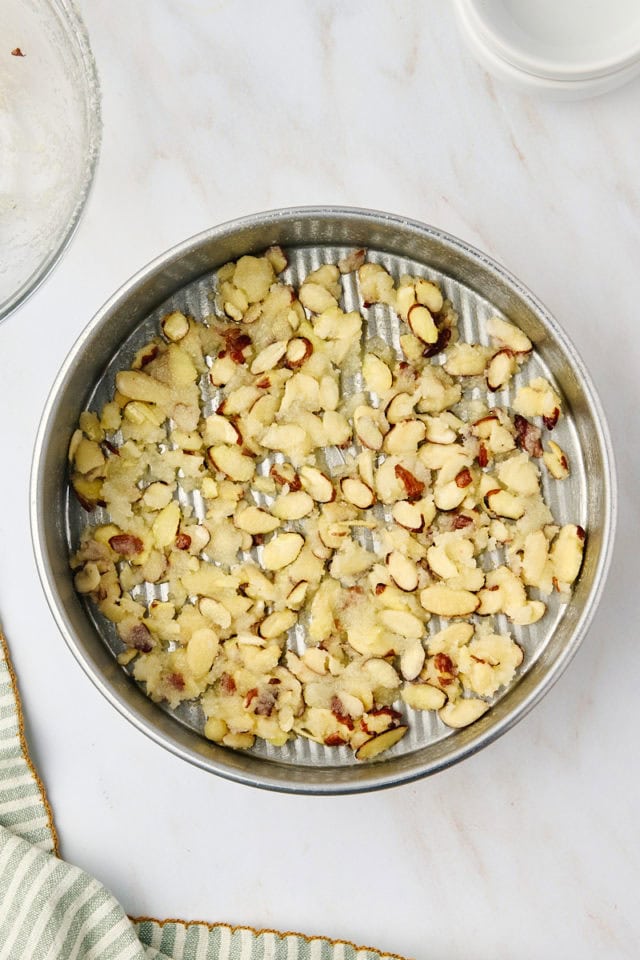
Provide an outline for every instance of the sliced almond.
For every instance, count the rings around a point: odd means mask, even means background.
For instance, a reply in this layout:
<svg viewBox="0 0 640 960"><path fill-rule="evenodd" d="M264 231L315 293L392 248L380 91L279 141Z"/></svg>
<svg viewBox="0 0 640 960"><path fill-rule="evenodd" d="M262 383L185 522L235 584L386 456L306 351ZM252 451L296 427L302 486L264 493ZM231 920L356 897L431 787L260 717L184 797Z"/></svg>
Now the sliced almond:
<svg viewBox="0 0 640 960"><path fill-rule="evenodd" d="M492 429L494 425L499 423L499 419L496 413L489 413L489 414L475 421L472 425L472 434L477 437L484 440L488 440L491 434Z"/></svg>
<svg viewBox="0 0 640 960"><path fill-rule="evenodd" d="M349 524L343 522L331 520L321 516L318 525L318 535L323 545L331 550L339 549L342 545L350 536L350 528Z"/></svg>
<svg viewBox="0 0 640 960"><path fill-rule="evenodd" d="M438 329L428 308L421 304L415 304L408 310L407 321L409 326L415 336L425 343L432 344L436 342L438 338Z"/></svg>
<svg viewBox="0 0 640 960"><path fill-rule="evenodd" d="M393 278L380 264L365 262L358 269L358 276L363 302L365 309L374 303L382 303L393 304L395 300L394 282Z"/></svg>
<svg viewBox="0 0 640 960"><path fill-rule="evenodd" d="M209 379L213 386L224 386L233 378L236 372L236 365L230 355L216 358L212 364L209 374Z"/></svg>
<svg viewBox="0 0 640 960"><path fill-rule="evenodd" d="M173 498L173 486L160 481L157 481L150 484L146 487L142 496L142 500L147 507L152 510L160 510L169 504Z"/></svg>
<svg viewBox="0 0 640 960"><path fill-rule="evenodd" d="M410 639L419 639L423 637L425 632L424 624L418 617L413 614L403 610L386 609L379 612L379 618L386 628L391 632Z"/></svg>
<svg viewBox="0 0 640 960"><path fill-rule="evenodd" d="M569 465L567 456L555 441L549 440L549 450L544 452L542 459L550 474L556 479L564 479L568 477L570 473Z"/></svg>
<svg viewBox="0 0 640 960"><path fill-rule="evenodd" d="M463 617L474 613L480 605L480 599L474 594L469 591L460 589L453 589L444 585L436 584L423 589L420 594L420 601L425 610L430 613L446 617Z"/></svg>
<svg viewBox="0 0 640 960"><path fill-rule="evenodd" d="M287 341L280 340L270 344L260 351L251 363L250 370L252 374L257 375L273 370L285 355L288 345Z"/></svg>
<svg viewBox="0 0 640 960"><path fill-rule="evenodd" d="M225 474L232 480L239 482L248 482L253 478L255 471L255 463L252 458L244 455L237 445L233 446L224 444L208 447L207 457L213 468Z"/></svg>
<svg viewBox="0 0 640 960"><path fill-rule="evenodd" d="M101 471L105 464L105 457L100 446L97 442L81 437L75 447L74 456L75 465L78 471L82 474L88 474L94 471Z"/></svg>
<svg viewBox="0 0 640 960"><path fill-rule="evenodd" d="M401 693L402 700L410 707L416 710L439 710L444 704L446 700L446 696L444 692L436 687L428 683L408 683L403 686Z"/></svg>
<svg viewBox="0 0 640 960"><path fill-rule="evenodd" d="M494 355L489 362L486 372L486 379L489 390L496 391L503 388L510 380L517 367L515 360L513 351L507 348L503 348Z"/></svg>
<svg viewBox="0 0 640 960"><path fill-rule="evenodd" d="M384 436L380 429L373 418L368 416L363 415L356 419L354 417L354 429L357 438L363 446L373 450L380 450L383 444Z"/></svg>
<svg viewBox="0 0 640 960"><path fill-rule="evenodd" d="M424 526L424 518L421 510L416 504L405 500L401 500L393 504L392 509L392 516L395 522L405 528L416 532L422 530Z"/></svg>
<svg viewBox="0 0 640 960"><path fill-rule="evenodd" d="M371 391L379 395L383 394L390 390L393 382L393 379L391 371L385 362L373 354L365 354L362 366L362 372L367 388Z"/></svg>
<svg viewBox="0 0 640 960"><path fill-rule="evenodd" d="M441 486L437 486L434 490L434 502L437 508L443 511L450 511L460 506L467 495L465 488L458 485L455 478L449 482Z"/></svg>
<svg viewBox="0 0 640 960"><path fill-rule="evenodd" d="M574 524L567 524L561 528L550 550L550 557L555 577L560 583L569 585L573 583L577 577L582 563L585 539L585 534L582 528Z"/></svg>
<svg viewBox="0 0 640 960"><path fill-rule="evenodd" d="M297 583L292 589L287 596L286 601L287 606L292 609L298 609L305 600L309 585L309 581L303 580Z"/></svg>
<svg viewBox="0 0 640 960"><path fill-rule="evenodd" d="M300 480L292 464L286 462L273 464L270 470L270 475L276 483L283 486L286 485L292 490L299 490L301 486Z"/></svg>
<svg viewBox="0 0 640 960"><path fill-rule="evenodd" d="M423 278L418 278L414 285L415 295L418 303L427 307L431 313L439 313L442 309L444 302L441 290L436 284Z"/></svg>
<svg viewBox="0 0 640 960"><path fill-rule="evenodd" d="M323 286L318 283L312 282L304 282L299 290L299 299L302 305L312 313L319 315L332 307L337 307L338 303L335 297Z"/></svg>
<svg viewBox="0 0 640 960"><path fill-rule="evenodd" d="M260 440L262 446L268 449L280 451L289 454L294 448L302 446L307 439L307 434L305 430L296 424L272 424L267 430Z"/></svg>
<svg viewBox="0 0 640 960"><path fill-rule="evenodd" d="M457 729L465 727L479 719L489 708L489 704L482 700L475 698L461 698L453 702L448 703L438 711L439 716L443 723L452 728Z"/></svg>
<svg viewBox="0 0 640 960"><path fill-rule="evenodd" d="M413 560L406 556L398 550L394 550L387 555L386 562L390 576L399 588L406 592L410 592L416 590L418 585L418 571L416 565Z"/></svg>
<svg viewBox="0 0 640 960"><path fill-rule="evenodd" d="M173 342L178 342L183 339L189 333L189 320L181 311L173 311L163 317L160 323L161 328L164 335L167 339Z"/></svg>
<svg viewBox="0 0 640 960"><path fill-rule="evenodd" d="M408 646L402 653L400 659L400 671L403 678L407 681L413 681L418 677L424 665L425 659L425 651L421 643L417 642Z"/></svg>
<svg viewBox="0 0 640 960"><path fill-rule="evenodd" d="M205 597L201 597L198 602L198 608L201 614L208 620L215 625L226 630L231 626L232 620L231 614L223 604L213 598Z"/></svg>
<svg viewBox="0 0 640 960"><path fill-rule="evenodd" d="M238 529L242 530L252 535L266 534L272 532L280 526L280 522L278 518L263 510L256 506L249 506L237 512L234 517L234 522Z"/></svg>
<svg viewBox="0 0 640 960"><path fill-rule="evenodd" d="M400 392L393 397L386 406L385 415L389 423L394 424L414 416L415 408L418 398L415 394L411 394L404 392Z"/></svg>
<svg viewBox="0 0 640 960"><path fill-rule="evenodd" d="M265 250L264 256L270 263L275 273L278 274L285 270L288 265L288 259L286 254L280 245L272 245Z"/></svg>
<svg viewBox="0 0 640 960"><path fill-rule="evenodd" d="M212 414L205 419L204 423L203 434L204 440L207 445L228 444L242 444L242 438L240 432L235 424L226 417L219 414Z"/></svg>
<svg viewBox="0 0 640 960"><path fill-rule="evenodd" d="M304 545L304 538L298 533L284 533L276 536L263 546L262 559L262 564L266 570L278 570L282 569L295 561Z"/></svg>
<svg viewBox="0 0 640 960"><path fill-rule="evenodd" d="M372 506L375 502L375 495L372 489L361 479L354 477L347 477L340 480L340 487L343 498L348 502L353 504L360 509L366 509Z"/></svg>
<svg viewBox="0 0 640 960"><path fill-rule="evenodd" d="M437 417L427 416L424 420L426 431L426 437L427 441L437 444L448 445L454 443L457 439L457 433L445 416L441 416Z"/></svg>
<svg viewBox="0 0 640 960"><path fill-rule="evenodd" d="M424 440L426 433L426 429L425 425L422 421L413 419L408 419L394 425L386 435L384 439L383 447L384 451L390 454L401 454L416 453L418 445Z"/></svg>
<svg viewBox="0 0 640 960"><path fill-rule="evenodd" d="M343 447L348 446L351 440L351 425L344 415L336 411L328 410L323 413L322 420L322 425L325 431L327 443L338 447Z"/></svg>
<svg viewBox="0 0 640 960"><path fill-rule="evenodd" d="M302 366L309 358L313 352L313 346L310 340L304 337L297 337L290 340L287 345L286 352L286 365L292 369L296 369Z"/></svg>
<svg viewBox="0 0 640 960"><path fill-rule="evenodd" d="M358 760L370 760L389 749L399 741L408 732L408 727L404 725L400 725L377 735L365 741L356 751L355 755Z"/></svg>
<svg viewBox="0 0 640 960"><path fill-rule="evenodd" d="M318 468L310 466L303 466L300 471L299 476L303 488L316 502L325 503L332 502L335 498L335 491L330 479Z"/></svg>
<svg viewBox="0 0 640 960"><path fill-rule="evenodd" d="M314 499L305 491L299 490L284 494L277 498L271 507L270 510L273 515L281 520L298 520L308 515L314 508Z"/></svg>
<svg viewBox="0 0 640 960"><path fill-rule="evenodd" d="M132 370L123 370L116 374L116 386L118 393L130 399L158 405L165 408L170 405L172 397L170 387L142 371Z"/></svg>
<svg viewBox="0 0 640 960"><path fill-rule="evenodd" d="M498 516L516 520L524 515L525 509L523 504L520 498L505 490L499 489L495 489L489 491L484 498L486 505L491 512Z"/></svg>
<svg viewBox="0 0 640 960"><path fill-rule="evenodd" d="M259 626L258 631L261 637L265 639L273 639L287 632L297 621L297 615L291 610L288 609L275 612L266 617Z"/></svg>
<svg viewBox="0 0 640 960"><path fill-rule="evenodd" d="M526 354L532 350L532 345L531 341L519 328L497 316L493 316L487 322L487 330L490 336L501 342L506 347L510 349L515 353Z"/></svg>

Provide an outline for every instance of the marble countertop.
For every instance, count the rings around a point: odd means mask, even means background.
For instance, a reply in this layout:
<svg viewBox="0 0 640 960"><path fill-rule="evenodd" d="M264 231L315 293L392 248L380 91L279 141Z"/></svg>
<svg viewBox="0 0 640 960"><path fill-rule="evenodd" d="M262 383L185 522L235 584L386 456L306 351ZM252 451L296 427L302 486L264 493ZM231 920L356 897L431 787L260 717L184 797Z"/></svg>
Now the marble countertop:
<svg viewBox="0 0 640 960"><path fill-rule="evenodd" d="M635 743L638 643L635 610L638 526L640 227L638 82L598 99L568 104L528 98L501 86L474 64L458 38L451 9L436 0L327 2L199 0L141 0L126 7L104 1L82 4L101 78L105 134L96 182L78 234L55 273L0 330L3 468L0 474L0 610L23 691L29 740L50 795L65 857L100 877L133 915L177 916L325 934L420 958L637 958L640 781ZM554 311L589 367L610 420L620 480L621 518L611 573L593 626L565 675L533 712L501 740L458 766L422 782L373 795L322 799L267 794L218 779L182 762L138 733L99 695L68 652L43 598L32 555L28 511L28 483L32 446L41 409L60 363L91 316L121 283L162 250L215 223L270 207L326 203L373 207L430 222L482 248L513 270Z"/></svg>

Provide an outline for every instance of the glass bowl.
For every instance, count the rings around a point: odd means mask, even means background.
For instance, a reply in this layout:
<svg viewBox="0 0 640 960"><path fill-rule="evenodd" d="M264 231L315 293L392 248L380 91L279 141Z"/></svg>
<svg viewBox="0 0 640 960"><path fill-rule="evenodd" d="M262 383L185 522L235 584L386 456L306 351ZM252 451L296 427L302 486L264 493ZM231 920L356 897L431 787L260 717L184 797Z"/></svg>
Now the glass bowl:
<svg viewBox="0 0 640 960"><path fill-rule="evenodd" d="M0 322L33 292L58 261L76 229L92 183L99 150L101 129L99 87L96 69L84 25L72 0L2 0L0 11L0 153Z"/></svg>

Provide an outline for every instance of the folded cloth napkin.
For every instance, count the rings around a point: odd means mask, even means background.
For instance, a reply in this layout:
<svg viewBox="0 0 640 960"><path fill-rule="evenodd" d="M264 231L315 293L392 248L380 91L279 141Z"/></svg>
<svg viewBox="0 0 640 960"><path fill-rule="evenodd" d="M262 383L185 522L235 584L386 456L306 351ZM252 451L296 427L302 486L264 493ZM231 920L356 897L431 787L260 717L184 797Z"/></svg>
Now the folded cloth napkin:
<svg viewBox="0 0 640 960"><path fill-rule="evenodd" d="M17 685L4 638L0 631L0 960L157 960L354 960L403 960L399 956L324 938L193 921L130 918L108 890L85 872L59 858L58 842L50 806L42 783L28 753Z"/></svg>

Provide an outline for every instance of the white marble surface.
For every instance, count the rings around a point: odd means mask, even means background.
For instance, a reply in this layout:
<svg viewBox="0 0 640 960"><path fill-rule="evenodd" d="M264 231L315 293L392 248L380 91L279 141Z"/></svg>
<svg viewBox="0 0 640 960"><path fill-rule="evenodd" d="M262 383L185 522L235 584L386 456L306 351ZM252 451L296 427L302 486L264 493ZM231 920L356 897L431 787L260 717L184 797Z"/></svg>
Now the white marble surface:
<svg viewBox="0 0 640 960"><path fill-rule="evenodd" d="M593 101L563 104L527 99L489 80L460 45L449 6L440 2L275 2L216 0L142 0L126 5L97 0L82 4L100 71L104 102L104 143L95 187L77 238L52 277L0 330L3 468L0 474L0 611L23 689L29 736L53 804L65 856L103 879L131 913L200 918L327 934L421 958L629 958L638 956L639 807L636 692L639 660L636 616L638 513L640 231L638 83ZM612 570L594 625L569 670L533 713L496 744L455 768L416 785L358 798L313 799L271 795L225 782L188 766L141 736L102 699L68 653L43 599L31 550L27 502L31 449L41 408L59 365L91 315L128 276L165 248L214 223L262 209L305 203L340 203L380 208L431 222L487 250L528 283L557 315L589 366L610 418L619 467L622 516Z"/></svg>

